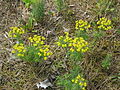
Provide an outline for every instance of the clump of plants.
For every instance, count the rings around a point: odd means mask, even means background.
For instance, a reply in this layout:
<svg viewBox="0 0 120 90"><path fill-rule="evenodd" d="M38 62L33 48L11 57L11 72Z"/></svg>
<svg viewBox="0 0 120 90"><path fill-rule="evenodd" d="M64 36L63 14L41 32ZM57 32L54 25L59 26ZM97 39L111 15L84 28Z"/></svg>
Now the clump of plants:
<svg viewBox="0 0 120 90"><path fill-rule="evenodd" d="M71 72L71 74L67 74L63 75L63 77L62 78L58 77L58 79L60 79L58 83L56 84L63 86L64 88L64 90L86 90L87 83L85 79L80 75L75 76L77 77L71 78L73 77L72 74Z"/></svg>
<svg viewBox="0 0 120 90"><path fill-rule="evenodd" d="M73 67L77 68L77 66L81 67L80 64L81 61L84 56L84 53L88 51L89 49L93 50L91 49L93 48L89 48L93 46L94 49L94 47L93 43L95 43L100 39L95 39L98 38L99 38L103 36L103 35L107 35L106 32L107 31L111 29L112 27L112 25L111 20L108 19L104 17L103 17L101 18L96 22L94 23L97 23L93 25L88 23L87 21L79 20L76 21L75 29L76 29L74 34L70 38L70 34L67 32L65 32L65 36L60 36L58 39L57 45L60 47L64 48L65 52L65 54L67 54L69 58L69 62L73 65L70 66ZM75 73L68 73L64 75L59 77L58 80L58 84L64 87L65 90L86 90L87 83L86 82L79 74L80 73L82 72L77 73L77 72L74 72L74 70L75 69L70 69L70 70ZM109 56L107 56L106 55L105 60L102 61L101 64L103 68L108 69L110 67L110 63ZM90 39L91 41L91 37L93 41L89 42ZM72 77L70 76L73 76L75 77L71 80ZM74 75L76 73L78 75L75 75L75 76ZM96 35L100 34L99 35L99 36Z"/></svg>
<svg viewBox="0 0 120 90"><path fill-rule="evenodd" d="M112 28L111 21L111 20L106 19L108 18L103 17L101 18L100 19L97 23L98 27L98 29L103 30L110 30Z"/></svg>
<svg viewBox="0 0 120 90"><path fill-rule="evenodd" d="M57 85L59 85L63 87L60 89L68 90L86 90L87 84L87 82L83 76L80 72L80 67L77 65L72 67L74 68L70 70L70 72L63 74L65 75L59 76L57 78Z"/></svg>
<svg viewBox="0 0 120 90"><path fill-rule="evenodd" d="M108 31L112 29L113 27L111 22L112 21L104 17L101 17L101 18L96 21L98 22L91 22L90 24L86 21L81 20L77 20L75 26L76 32L75 30L76 36L81 37L82 37L86 40L91 39L89 38L95 37L92 39L97 39L101 37L106 35L106 31Z"/></svg>
<svg viewBox="0 0 120 90"><path fill-rule="evenodd" d="M80 37L70 37L68 32L65 32L65 36L60 36L57 43L58 46L64 48L67 56L72 60L72 59L75 60L80 60L82 58L82 54L86 52L89 48L88 47L88 43L85 39L84 41L84 38Z"/></svg>
<svg viewBox="0 0 120 90"><path fill-rule="evenodd" d="M43 21L45 14L45 1L43 0L21 0L24 2L27 9L30 9L29 14L30 12L30 16L25 27L25 28L29 29L33 29L34 25L34 22L43 22Z"/></svg>
<svg viewBox="0 0 120 90"><path fill-rule="evenodd" d="M89 30L91 27L91 25L86 21L81 20L77 20L75 26L76 31L75 32L77 37L83 37L86 41L88 38L88 34Z"/></svg>
<svg viewBox="0 0 120 90"><path fill-rule="evenodd" d="M10 27L11 30L8 35L10 36L8 37L12 37L16 38L21 37L21 35L25 33L25 32L23 28L14 27Z"/></svg>
<svg viewBox="0 0 120 90"><path fill-rule="evenodd" d="M99 38L103 36L107 35L106 32L107 31L111 30L112 29L112 25L111 20L108 19L104 17L103 17L99 19L96 24L96 29L94 26L93 34L95 38Z"/></svg>
<svg viewBox="0 0 120 90"><path fill-rule="evenodd" d="M17 42L14 46L13 44L13 48L12 53L16 54L15 55L23 60L28 61L37 62L41 62L43 60L47 60L49 56L50 57L52 54L52 53L49 48L50 48L50 46L45 44L44 39L45 41L45 37L37 35L32 36L34 37L29 37L27 41L29 41L29 43L28 43L21 38L23 36L20 35L23 34L24 32L25 31L22 29L17 27L13 27L10 29L12 29L9 33L10 35L9 36L18 41ZM20 30L23 30L23 31L20 32ZM19 36L20 36L22 36L20 38Z"/></svg>
<svg viewBox="0 0 120 90"><path fill-rule="evenodd" d="M58 76L57 83L58 85L63 86L64 90L86 90L86 88L87 84L85 78L84 80L83 76L80 75L81 71L80 73L80 67L78 62L81 61L84 54L83 53L87 52L89 48L88 46L89 46L88 42L86 40L85 41L83 37L79 37L75 36L71 37L70 36L68 32L65 32L65 36L60 36L58 39L57 45L60 47L64 48L65 49L65 53L68 57L66 58L69 58L68 62L72 64L71 66L70 73L67 73L62 76Z"/></svg>
<svg viewBox="0 0 120 90"><path fill-rule="evenodd" d="M45 15L44 11L45 13L45 4L44 0L37 0L32 6L32 14L36 21L41 22L43 19Z"/></svg>
<svg viewBox="0 0 120 90"><path fill-rule="evenodd" d="M81 37L77 37L73 38L69 37L69 33L67 32L64 33L67 35L63 36L60 36L58 41L57 44L58 46L62 46L62 47L67 49L71 51L72 52L76 51L79 52L86 52L88 49L87 45L88 47L88 42L86 41Z"/></svg>
<svg viewBox="0 0 120 90"><path fill-rule="evenodd" d="M111 64L111 60L112 56L111 54L107 54L105 58L104 59L103 61L102 59L101 65L103 68L107 70L107 68L108 70Z"/></svg>
<svg viewBox="0 0 120 90"><path fill-rule="evenodd" d="M78 30L85 31L83 30L88 30L90 28L90 24L86 21L81 20L77 20L76 23L75 29Z"/></svg>
<svg viewBox="0 0 120 90"><path fill-rule="evenodd" d="M87 85L87 84L85 80L82 76L78 75L73 79L71 80L73 83L79 85L80 88L79 89L83 90L87 90L85 89Z"/></svg>

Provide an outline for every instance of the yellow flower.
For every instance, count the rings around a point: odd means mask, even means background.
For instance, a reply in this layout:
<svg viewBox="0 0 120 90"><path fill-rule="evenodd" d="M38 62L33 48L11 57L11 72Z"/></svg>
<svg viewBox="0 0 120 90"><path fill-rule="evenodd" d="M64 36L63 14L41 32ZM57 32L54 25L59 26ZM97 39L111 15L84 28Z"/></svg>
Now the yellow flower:
<svg viewBox="0 0 120 90"><path fill-rule="evenodd" d="M40 41L36 41L37 45L39 42Z"/></svg>
<svg viewBox="0 0 120 90"><path fill-rule="evenodd" d="M69 49L71 50L69 51L74 52L74 49L72 48Z"/></svg>
<svg viewBox="0 0 120 90"><path fill-rule="evenodd" d="M110 26L106 28L108 29L107 30L111 29L113 27Z"/></svg>
<svg viewBox="0 0 120 90"><path fill-rule="evenodd" d="M45 51L49 51L49 49L47 47L44 51L47 52Z"/></svg>
<svg viewBox="0 0 120 90"><path fill-rule="evenodd" d="M107 30L111 29L111 21L104 17L103 18L99 18L101 19L96 23L98 24L98 28L105 30Z"/></svg>
<svg viewBox="0 0 120 90"><path fill-rule="evenodd" d="M67 32L65 32L66 36L68 36L70 34Z"/></svg>
<svg viewBox="0 0 120 90"><path fill-rule="evenodd" d="M76 78L79 79L81 78L79 74Z"/></svg>
<svg viewBox="0 0 120 90"><path fill-rule="evenodd" d="M29 42L33 42L33 41L32 37L27 38L31 41Z"/></svg>
<svg viewBox="0 0 120 90"><path fill-rule="evenodd" d="M68 47L69 45L71 48L72 44L73 43L69 43Z"/></svg>
<svg viewBox="0 0 120 90"><path fill-rule="evenodd" d="M82 87L82 90L86 90L85 87Z"/></svg>
<svg viewBox="0 0 120 90"><path fill-rule="evenodd" d="M47 45L44 45L44 47L49 48L51 46Z"/></svg>
<svg viewBox="0 0 120 90"><path fill-rule="evenodd" d="M33 38L31 37L27 38L30 40Z"/></svg>
<svg viewBox="0 0 120 90"><path fill-rule="evenodd" d="M76 43L77 40L75 39L74 38L73 43Z"/></svg>
<svg viewBox="0 0 120 90"><path fill-rule="evenodd" d="M41 52L44 52L44 50L42 49L38 50Z"/></svg>
<svg viewBox="0 0 120 90"><path fill-rule="evenodd" d="M66 44L62 44L62 47L67 47L67 45Z"/></svg>
<svg viewBox="0 0 120 90"><path fill-rule="evenodd" d="M37 37L37 35L34 35L34 37Z"/></svg>
<svg viewBox="0 0 120 90"><path fill-rule="evenodd" d="M40 44L44 44L43 40L42 42L41 40Z"/></svg>
<svg viewBox="0 0 120 90"><path fill-rule="evenodd" d="M90 26L87 21L79 20L75 22L77 23L76 24L75 29L82 30L82 31L86 29L90 28Z"/></svg>
<svg viewBox="0 0 120 90"><path fill-rule="evenodd" d="M65 39L62 41L66 42L69 40Z"/></svg>
<svg viewBox="0 0 120 90"><path fill-rule="evenodd" d="M24 52L26 52L25 48L23 51Z"/></svg>
<svg viewBox="0 0 120 90"><path fill-rule="evenodd" d="M36 41L37 41L37 38L34 37L33 40Z"/></svg>
<svg viewBox="0 0 120 90"><path fill-rule="evenodd" d="M58 44L56 45L61 46L61 43L59 42L56 43Z"/></svg>
<svg viewBox="0 0 120 90"><path fill-rule="evenodd" d="M37 46L37 44L33 44L33 46Z"/></svg>
<svg viewBox="0 0 120 90"><path fill-rule="evenodd" d="M16 44L12 47L15 49L17 48L18 44Z"/></svg>
<svg viewBox="0 0 120 90"><path fill-rule="evenodd" d="M73 79L70 81L75 82L75 80Z"/></svg>
<svg viewBox="0 0 120 90"><path fill-rule="evenodd" d="M44 56L47 56L47 54L48 53L44 52Z"/></svg>
<svg viewBox="0 0 120 90"><path fill-rule="evenodd" d="M18 53L17 56L24 56L24 54L22 54Z"/></svg>
<svg viewBox="0 0 120 90"><path fill-rule="evenodd" d="M48 52L47 55L47 56L52 55L52 52Z"/></svg>
<svg viewBox="0 0 120 90"><path fill-rule="evenodd" d="M78 45L74 43L73 42L73 46L76 47Z"/></svg>
<svg viewBox="0 0 120 90"><path fill-rule="evenodd" d="M63 36L60 36L59 38L60 40L63 39Z"/></svg>
<svg viewBox="0 0 120 90"><path fill-rule="evenodd" d="M85 81L85 79L83 78L80 79L83 81Z"/></svg>
<svg viewBox="0 0 120 90"><path fill-rule="evenodd" d="M16 53L16 51L14 50L10 51L13 53Z"/></svg>
<svg viewBox="0 0 120 90"><path fill-rule="evenodd" d="M83 84L86 88L87 84L85 81Z"/></svg>
<svg viewBox="0 0 120 90"><path fill-rule="evenodd" d="M80 52L81 48L78 48L77 51Z"/></svg>
<svg viewBox="0 0 120 90"><path fill-rule="evenodd" d="M18 48L18 52L23 52L21 51L23 50Z"/></svg>
<svg viewBox="0 0 120 90"><path fill-rule="evenodd" d="M77 38L79 37L73 38L68 37L70 36L68 36L63 37L62 35L63 40L61 42L57 42L58 47L59 46L62 46L64 48L65 47L69 47L71 52L75 51L76 50L77 52L81 52L79 51L85 52L88 50L86 48L88 44L88 42L87 42L81 37ZM68 44L63 44L63 43L67 43ZM75 50L74 49L72 48L75 48ZM67 31L66 33L68 33ZM60 38L59 37L59 39L60 39Z"/></svg>
<svg viewBox="0 0 120 90"><path fill-rule="evenodd" d="M78 84L81 86L83 86L83 83L81 82Z"/></svg>
<svg viewBox="0 0 120 90"><path fill-rule="evenodd" d="M75 80L75 83L78 83L78 80Z"/></svg>
<svg viewBox="0 0 120 90"><path fill-rule="evenodd" d="M90 25L89 25L84 28L90 28Z"/></svg>
<svg viewBox="0 0 120 90"><path fill-rule="evenodd" d="M44 60L47 60L47 57L44 57Z"/></svg>
<svg viewBox="0 0 120 90"><path fill-rule="evenodd" d="M15 37L16 39L17 35L20 35L24 33L24 30L17 27L10 27L10 29L11 29L9 33L9 37Z"/></svg>
<svg viewBox="0 0 120 90"><path fill-rule="evenodd" d="M85 50L83 49L80 50L83 52L85 52Z"/></svg>
<svg viewBox="0 0 120 90"><path fill-rule="evenodd" d="M17 35L13 35L13 37L17 37Z"/></svg>
<svg viewBox="0 0 120 90"><path fill-rule="evenodd" d="M37 54L40 56L42 56L42 54L40 53Z"/></svg>
<svg viewBox="0 0 120 90"><path fill-rule="evenodd" d="M100 24L100 21L98 21L97 24Z"/></svg>
<svg viewBox="0 0 120 90"><path fill-rule="evenodd" d="M45 37L41 37L43 41L44 39L45 41Z"/></svg>

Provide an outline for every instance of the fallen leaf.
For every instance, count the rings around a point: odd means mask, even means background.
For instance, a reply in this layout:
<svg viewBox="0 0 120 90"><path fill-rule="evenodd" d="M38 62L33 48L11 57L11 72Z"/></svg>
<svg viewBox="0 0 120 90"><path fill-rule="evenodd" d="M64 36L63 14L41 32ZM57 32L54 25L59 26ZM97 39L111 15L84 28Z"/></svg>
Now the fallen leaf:
<svg viewBox="0 0 120 90"><path fill-rule="evenodd" d="M36 85L39 89L40 87L45 89L50 86L53 86L49 80L47 79L41 82L36 84Z"/></svg>

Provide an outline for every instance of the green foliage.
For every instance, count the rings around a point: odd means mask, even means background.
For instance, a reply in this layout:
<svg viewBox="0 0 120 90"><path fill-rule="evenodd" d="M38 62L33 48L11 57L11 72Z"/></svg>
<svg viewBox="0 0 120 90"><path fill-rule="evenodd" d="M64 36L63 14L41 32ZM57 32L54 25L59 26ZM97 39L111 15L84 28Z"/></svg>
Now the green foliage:
<svg viewBox="0 0 120 90"><path fill-rule="evenodd" d="M68 51L67 54L69 57L69 59L75 62L76 61L81 61L83 57L83 53L77 52L76 51L72 52Z"/></svg>
<svg viewBox="0 0 120 90"><path fill-rule="evenodd" d="M35 3L36 1L40 1L38 0L21 0L27 5L28 4L29 5Z"/></svg>
<svg viewBox="0 0 120 90"><path fill-rule="evenodd" d="M71 81L73 78L79 74L80 69L77 65L77 67L70 71L70 73L67 73L62 76L58 76L57 79L57 85L63 86L65 89L63 90L71 90L73 88L74 88ZM75 89L73 89L73 90L74 90Z"/></svg>
<svg viewBox="0 0 120 90"><path fill-rule="evenodd" d="M120 29L117 29L117 33L120 34Z"/></svg>
<svg viewBox="0 0 120 90"><path fill-rule="evenodd" d="M100 15L101 16L103 14L110 13L108 12L112 12L116 9L114 7L113 9L114 1L115 0L97 0L97 2L96 6L93 10L95 11L96 15Z"/></svg>
<svg viewBox="0 0 120 90"><path fill-rule="evenodd" d="M57 6L57 10L60 12L65 8L65 4L63 0L55 0L56 6Z"/></svg>
<svg viewBox="0 0 120 90"><path fill-rule="evenodd" d="M82 37L86 40L88 40L89 37L87 32L85 31L86 30L82 31L79 30L75 32L77 37Z"/></svg>
<svg viewBox="0 0 120 90"><path fill-rule="evenodd" d="M111 54L107 54L109 55L106 55L105 59L103 60L101 64L103 68L108 69L109 69L109 68L111 64L111 59L112 55Z"/></svg>
<svg viewBox="0 0 120 90"><path fill-rule="evenodd" d="M32 0L22 0L25 4L25 5L28 9L31 4L32 2Z"/></svg>
<svg viewBox="0 0 120 90"><path fill-rule="evenodd" d="M30 18L29 16L28 23L23 27L26 29L32 30L34 26L33 24L35 20L34 19L32 16Z"/></svg>
<svg viewBox="0 0 120 90"><path fill-rule="evenodd" d="M25 4L29 3L30 4L32 0L22 0Z"/></svg>
<svg viewBox="0 0 120 90"><path fill-rule="evenodd" d="M118 74L114 76L112 76L112 81L118 81L119 84L120 80L120 73L116 73Z"/></svg>
<svg viewBox="0 0 120 90"><path fill-rule="evenodd" d="M44 11L45 13L45 4L44 0L39 0L41 1L36 1L32 6L32 14L34 19L35 17L35 20L39 22L43 21L44 15L45 17Z"/></svg>
<svg viewBox="0 0 120 90"><path fill-rule="evenodd" d="M62 76L58 76L57 79L57 85L63 86L64 90L87 90L85 89L86 85L86 81L80 73L80 67L79 66L75 66L71 71L70 69L70 73L67 73ZM85 87L84 85L85 83Z"/></svg>
<svg viewBox="0 0 120 90"><path fill-rule="evenodd" d="M38 62L42 62L42 60L37 53L40 51L33 46L27 46L26 50L28 51L24 53L24 57L19 57L23 60L33 62L33 61Z"/></svg>
<svg viewBox="0 0 120 90"><path fill-rule="evenodd" d="M105 36L105 32L101 31L94 31L93 35L95 40L96 40L102 37L103 36Z"/></svg>
<svg viewBox="0 0 120 90"><path fill-rule="evenodd" d="M28 28L32 28L33 27L33 23L34 19L39 22L43 20L45 10L44 6L45 8L45 1L43 0L23 0L23 2L24 2L26 7L29 8L31 6L32 6L31 10L32 8L31 15L32 16L30 16L26 27Z"/></svg>

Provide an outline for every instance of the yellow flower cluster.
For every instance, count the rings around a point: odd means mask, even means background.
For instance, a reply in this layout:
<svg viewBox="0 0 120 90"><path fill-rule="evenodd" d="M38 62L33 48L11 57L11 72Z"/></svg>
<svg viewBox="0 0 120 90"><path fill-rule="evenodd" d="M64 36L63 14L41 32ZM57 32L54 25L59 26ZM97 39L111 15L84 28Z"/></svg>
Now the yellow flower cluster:
<svg viewBox="0 0 120 90"><path fill-rule="evenodd" d="M83 90L87 90L85 89L87 85L87 84L84 78L82 78L79 74L76 78L71 80L73 83L78 84L79 84L82 89Z"/></svg>
<svg viewBox="0 0 120 90"><path fill-rule="evenodd" d="M89 22L81 20L77 20L76 23L75 29L79 30L83 30L82 31L87 29L90 28L90 24L87 23Z"/></svg>
<svg viewBox="0 0 120 90"><path fill-rule="evenodd" d="M97 23L98 27L98 28L106 30L108 30L112 28L111 24L111 20L106 19L108 18L103 17L101 18L100 19Z"/></svg>
<svg viewBox="0 0 120 90"><path fill-rule="evenodd" d="M39 48L39 52L37 54L45 60L47 60L48 56L52 55L54 53L50 52L49 47L51 46L47 45L43 45L38 47Z"/></svg>
<svg viewBox="0 0 120 90"><path fill-rule="evenodd" d="M58 46L67 47L68 47L69 42L73 41L71 40L73 39L69 37L69 33L67 32L65 32L66 35L64 37L62 36L59 37L59 41L57 43Z"/></svg>
<svg viewBox="0 0 120 90"><path fill-rule="evenodd" d="M47 60L48 56L52 55L52 51L51 53L49 49L50 46L48 45L44 45L44 43L45 37L36 35L32 36L34 37L30 37L28 38L32 44L32 45L36 47L36 49L39 49L39 52L37 53L41 58L42 56L44 60Z"/></svg>
<svg viewBox="0 0 120 90"><path fill-rule="evenodd" d="M21 44L15 44L13 47L12 53L17 53L17 56L24 56L24 54L26 51L25 46L24 48L24 44L20 43Z"/></svg>
<svg viewBox="0 0 120 90"><path fill-rule="evenodd" d="M77 37L73 38L69 37L69 33L67 32L65 32L66 35L64 37L62 36L59 37L59 41L57 43L58 46L67 47L68 47L71 52L77 51L78 52L86 52L88 49L87 45L88 47L88 42L86 41L81 37Z"/></svg>
<svg viewBox="0 0 120 90"><path fill-rule="evenodd" d="M28 38L31 43L33 43L33 46L36 46L40 44L43 45L44 43L43 39L44 41L45 39L45 37L36 35L32 36L34 37L30 37Z"/></svg>
<svg viewBox="0 0 120 90"><path fill-rule="evenodd" d="M11 37L12 37L16 38L17 36L25 33L24 29L20 27L21 28L15 27L10 27L11 30L10 30L8 34L10 38Z"/></svg>

